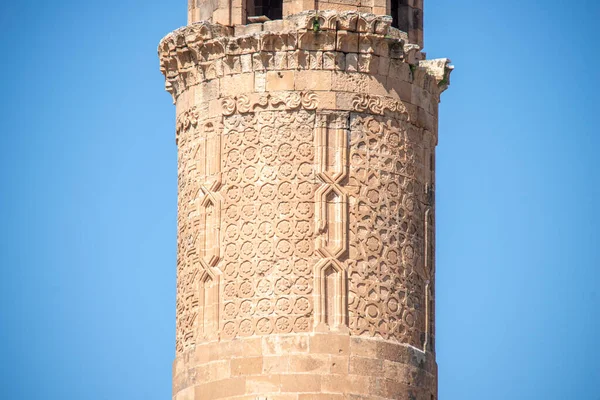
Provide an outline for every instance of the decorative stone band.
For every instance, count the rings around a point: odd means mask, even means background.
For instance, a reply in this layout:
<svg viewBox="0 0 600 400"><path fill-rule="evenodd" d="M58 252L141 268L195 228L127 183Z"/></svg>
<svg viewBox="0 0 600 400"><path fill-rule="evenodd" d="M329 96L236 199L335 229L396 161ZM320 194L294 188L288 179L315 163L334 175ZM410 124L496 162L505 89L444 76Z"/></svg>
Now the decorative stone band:
<svg viewBox="0 0 600 400"><path fill-rule="evenodd" d="M204 22L183 27L171 33L161 40L158 50L162 72L166 78L166 89L176 98L189 87L225 76L247 72L275 70L330 70L367 73L373 75L387 75L389 70L394 70L394 63L405 63L411 66L413 84L420 86L437 97L448 86L450 69L448 59L425 61L418 45L405 44L402 33L391 26L391 17L379 16L354 12L308 11L279 20L234 29L230 27Z"/></svg>
<svg viewBox="0 0 600 400"><path fill-rule="evenodd" d="M362 112L366 112L378 115L383 115L387 112L394 114L398 114L399 120L410 121L410 117L407 109L403 103L397 100L380 96L374 96L363 94L358 94L353 98L352 105L353 111Z"/></svg>
<svg viewBox="0 0 600 400"><path fill-rule="evenodd" d="M236 111L241 114L255 111L255 108L285 110L292 110L302 108L309 110L313 110L317 108L318 103L318 99L316 94L312 92L288 92L283 94L264 94L251 96L247 95L243 95L236 97L226 97L222 99L222 113L227 116L234 114Z"/></svg>
<svg viewBox="0 0 600 400"><path fill-rule="evenodd" d="M286 92L262 94L256 93L245 95L225 97L221 99L221 114L227 116L232 115L236 112L242 114L262 110L294 110L299 109L314 110L319 108L319 96L314 92L309 91L305 92L290 91ZM393 116L398 120L410 122L416 120L416 116L412 116L402 101L388 97L363 94L355 94L352 98L351 104L346 107L336 107L336 111L347 111L364 112L379 115L388 115ZM176 122L177 138L183 132L196 127L200 122L209 117L202 114L197 107L193 106L180 114Z"/></svg>

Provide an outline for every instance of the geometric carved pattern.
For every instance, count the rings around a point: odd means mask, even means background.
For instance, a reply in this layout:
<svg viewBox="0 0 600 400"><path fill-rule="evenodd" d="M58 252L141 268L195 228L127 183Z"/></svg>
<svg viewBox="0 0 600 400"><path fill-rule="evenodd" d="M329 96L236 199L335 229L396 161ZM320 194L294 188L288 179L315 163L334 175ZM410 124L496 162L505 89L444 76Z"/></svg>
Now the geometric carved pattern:
<svg viewBox="0 0 600 400"><path fill-rule="evenodd" d="M352 113L350 119L350 170L348 188L350 197L349 214L349 256L347 262L349 298L349 328L353 334L374 336L398 341L419 348L423 347L425 332L425 274L423 270L424 210L423 202L424 196L422 148L422 131L398 119L385 117L382 110L379 115ZM376 101L356 102L364 108L381 109Z"/></svg>
<svg viewBox="0 0 600 400"><path fill-rule="evenodd" d="M222 200L219 191L221 184L220 158L221 152L221 120L208 120L200 124L195 119L194 122L183 126L178 136L179 162L178 178L179 182L178 241L177 321L176 350L180 352L194 345L200 339L207 339L217 334L219 321L218 317L220 282L220 271L216 267L219 261L221 250L220 239L221 207Z"/></svg>
<svg viewBox="0 0 600 400"><path fill-rule="evenodd" d="M409 123L402 104L382 100L374 96L357 96L353 105L362 112L315 111L317 98L311 92L297 96L276 96L224 99L224 116L183 124L178 137L179 165L177 348L180 352L202 340L223 339L263 334L349 329L352 334L380 337L427 349L433 347L433 203L425 183L431 181L431 144L424 145L423 130Z"/></svg>
<svg viewBox="0 0 600 400"><path fill-rule="evenodd" d="M315 265L315 323L317 327L325 325L330 329L337 329L343 326L347 326L347 278L345 268L340 259L347 252L348 213L347 209L348 197L342 184L347 177L348 113L339 114L323 113L318 115L315 137L316 161L317 177L323 182L316 192L315 205L315 225L318 232L316 239L316 249L322 259Z"/></svg>
<svg viewBox="0 0 600 400"><path fill-rule="evenodd" d="M315 191L318 186L314 169L315 154L314 143L315 112L304 107L300 108L302 101L290 97L292 103L281 103L272 99L260 104L282 106L277 110L257 110L242 97L230 102L231 108L225 108L223 139L222 236L223 305L221 339L275 333L307 332L312 330L313 299L313 284L312 269L317 260L314 245L314 207ZM235 103L236 113L230 112Z"/></svg>
<svg viewBox="0 0 600 400"><path fill-rule="evenodd" d="M213 125L210 123L204 126L207 134L204 140L204 146L198 146L193 156L197 163L197 168L200 176L204 178L200 188L203 197L199 200L199 212L202 216L201 223L200 232L203 237L201 241L201 258L208 267L215 267L220 258L220 204L221 206L220 196L217 192L221 186L222 182L221 175L221 137L220 132L215 132ZM199 150L203 154L198 154Z"/></svg>
<svg viewBox="0 0 600 400"><path fill-rule="evenodd" d="M424 60L418 46L408 43L404 33L389 29L391 17L356 12L346 3L347 11L307 10L263 26L230 26L204 21L177 30L161 41L159 52L167 87L177 105L178 199L176 362L174 366L173 393L175 398L297 398L300 393L326 393L332 397L435 400L437 389L435 354L425 354L435 349L433 153L437 140L437 102L449 82L450 60ZM301 11L313 4L296 4L283 13ZM385 375L367 366L386 363ZM364 339L383 338L396 344ZM336 379L317 379L333 373ZM284 336L257 338L272 333Z"/></svg>

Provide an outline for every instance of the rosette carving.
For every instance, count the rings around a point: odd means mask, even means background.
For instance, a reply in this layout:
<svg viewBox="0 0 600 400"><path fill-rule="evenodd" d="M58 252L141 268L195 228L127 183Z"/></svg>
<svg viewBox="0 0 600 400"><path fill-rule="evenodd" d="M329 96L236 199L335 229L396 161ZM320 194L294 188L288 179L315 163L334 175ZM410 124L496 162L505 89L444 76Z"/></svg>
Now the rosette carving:
<svg viewBox="0 0 600 400"><path fill-rule="evenodd" d="M252 105L247 95L242 95L237 98L236 106L237 105L238 112L242 113L246 113L251 111Z"/></svg>
<svg viewBox="0 0 600 400"><path fill-rule="evenodd" d="M222 107L222 113L225 115L232 115L236 110L236 100L231 97L227 97L222 99L221 103Z"/></svg>
<svg viewBox="0 0 600 400"><path fill-rule="evenodd" d="M312 92L307 92L309 93L304 93L302 97L302 106L307 109L316 109L318 105L318 98L316 94Z"/></svg>

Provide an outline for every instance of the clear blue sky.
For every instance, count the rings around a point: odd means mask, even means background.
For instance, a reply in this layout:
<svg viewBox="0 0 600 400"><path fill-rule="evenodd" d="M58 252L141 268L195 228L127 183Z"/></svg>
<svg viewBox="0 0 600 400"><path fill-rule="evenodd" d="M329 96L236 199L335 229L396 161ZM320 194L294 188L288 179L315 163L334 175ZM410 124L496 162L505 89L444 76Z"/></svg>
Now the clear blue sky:
<svg viewBox="0 0 600 400"><path fill-rule="evenodd" d="M108 0L97 2L67 0L50 2L3 1L0 7L2 92L0 115L0 267L0 399L148 400L169 399L174 343L176 220L176 159L174 109L159 71L156 47L161 37L186 22L186 0ZM437 334L440 400L600 400L600 272L598 133L599 99L597 22L600 18L598 1L520 1L426 0L425 43L429 57L450 57L456 67L450 88L442 98L437 166Z"/></svg>

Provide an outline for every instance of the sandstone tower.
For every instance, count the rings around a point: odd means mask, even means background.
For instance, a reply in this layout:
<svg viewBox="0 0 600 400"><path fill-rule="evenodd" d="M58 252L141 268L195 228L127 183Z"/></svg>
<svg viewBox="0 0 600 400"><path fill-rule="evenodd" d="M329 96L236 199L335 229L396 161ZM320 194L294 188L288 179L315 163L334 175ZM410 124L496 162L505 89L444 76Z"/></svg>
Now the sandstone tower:
<svg viewBox="0 0 600 400"><path fill-rule="evenodd" d="M435 206L435 152L440 94L448 87L451 68L447 59L425 60L423 46L423 0L189 0L188 11L189 25L167 35L159 45L160 64L176 106L179 187L177 276L176 357L173 367L173 398L177 400L208 399L287 400L384 399L437 400L437 367L435 357Z"/></svg>

